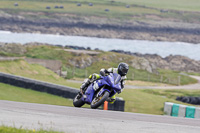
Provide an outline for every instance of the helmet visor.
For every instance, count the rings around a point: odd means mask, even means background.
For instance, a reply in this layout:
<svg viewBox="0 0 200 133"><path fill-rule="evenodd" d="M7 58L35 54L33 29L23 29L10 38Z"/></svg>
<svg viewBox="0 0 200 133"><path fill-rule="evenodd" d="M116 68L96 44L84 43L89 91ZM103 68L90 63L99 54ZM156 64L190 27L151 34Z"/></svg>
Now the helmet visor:
<svg viewBox="0 0 200 133"><path fill-rule="evenodd" d="M128 70L129 69L123 68L122 70L122 74L125 75L127 74Z"/></svg>
<svg viewBox="0 0 200 133"><path fill-rule="evenodd" d="M124 67L120 67L119 70L119 74L123 76L127 74L128 70L128 69Z"/></svg>

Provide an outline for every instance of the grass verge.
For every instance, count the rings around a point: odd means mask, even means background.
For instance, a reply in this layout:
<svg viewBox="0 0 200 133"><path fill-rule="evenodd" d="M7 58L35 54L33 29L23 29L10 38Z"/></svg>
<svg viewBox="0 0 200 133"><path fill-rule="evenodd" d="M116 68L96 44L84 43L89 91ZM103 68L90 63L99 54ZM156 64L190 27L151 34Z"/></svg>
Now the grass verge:
<svg viewBox="0 0 200 133"><path fill-rule="evenodd" d="M190 105L191 107L191 104L188 104L180 102L175 100L176 96L200 96L200 90L163 90L157 89L159 90L145 89L126 89L120 94L118 96L123 98L126 102L125 103L125 112L130 112L141 113L150 114L163 115L164 106L164 102L171 102L179 104ZM194 106L193 104L192 106Z"/></svg>
<svg viewBox="0 0 200 133"><path fill-rule="evenodd" d="M117 95L117 97L121 97L126 101L125 106L125 112L143 113L150 114L162 115L163 114L164 102L173 102L175 103L186 104L175 100L176 96L199 96L200 92L199 90L153 90L147 89L149 90L133 89L125 89L121 94ZM16 87L9 85L1 83L0 84L0 98L1 100L5 100L23 102L33 103L48 104L54 105L69 106L73 106L72 101L72 100L57 96L49 94L42 92L35 91L33 90ZM89 107L89 105L85 105L82 107Z"/></svg>
<svg viewBox="0 0 200 133"><path fill-rule="evenodd" d="M23 127L18 128L5 126L0 126L0 132L3 133L35 133L33 132L40 133L60 133L62 132L52 131L51 130L49 131L41 129L39 130L31 129L33 130L25 129L21 128Z"/></svg>
<svg viewBox="0 0 200 133"><path fill-rule="evenodd" d="M14 13L22 11L26 11L37 12L39 11L53 13L63 13L74 14L78 16L94 16L112 18L116 18L121 20L134 19L138 21L139 20L147 21L150 19L143 16L148 15L155 15L158 17L168 17L172 19L179 19L183 20L186 19L189 21L190 19L194 19L198 21L199 17L198 13L194 13L199 11L199 6L200 2L197 0L191 0L189 4L187 0L178 0L175 2L172 0L164 1L166 0L159 0L161 1L153 0L148 0L150 1L142 0L117 0L111 1L103 0L99 1L95 0L88 0L84 1L80 0L73 1L75 0L62 0L58 1L54 0L22 0L18 1L12 0L0 0L1 2L0 9L4 9L9 10ZM164 9L167 10L173 10L168 13L163 13L159 11ZM186 13L177 13L175 10L182 12L180 11L191 11ZM55 8L55 6L59 6L61 5L65 8ZM17 6L13 6L16 1L19 5ZM77 7L77 3L81 3L82 5ZM89 6L88 3L93 3L93 6ZM126 8L126 5L130 5L130 8ZM109 9L109 12L105 12L105 9ZM46 9L47 5L51 9ZM136 19L133 17L135 15ZM196 14L195 18L194 14Z"/></svg>
<svg viewBox="0 0 200 133"><path fill-rule="evenodd" d="M40 92L28 89L21 88L5 84L1 83L0 84L0 98L1 100L5 100L21 102L35 103L46 104L58 105L67 106L73 106L72 100L57 96L42 92Z"/></svg>
<svg viewBox="0 0 200 133"><path fill-rule="evenodd" d="M72 99L69 99L65 98L50 94L44 92L40 92L28 89L21 88L13 86L6 84L0 83L0 100L5 100L21 102L33 103L46 104L56 105L65 106L72 106L73 108L73 103ZM83 107L89 107L88 105L84 105Z"/></svg>
<svg viewBox="0 0 200 133"><path fill-rule="evenodd" d="M79 83L75 83L69 82L64 79L60 77L52 71L40 65L34 64L29 64L23 60L19 60L15 61L1 61L0 64L0 72L2 72L16 75L30 78L34 79L48 82L57 84L64 85L72 87L79 88L81 84Z"/></svg>
<svg viewBox="0 0 200 133"><path fill-rule="evenodd" d="M127 112L145 113L150 114L163 114L163 110L164 102L168 102L182 103L175 100L176 96L185 96L189 95L192 96L196 96L200 92L197 90L142 90L136 90L126 89L118 96L121 97L126 101L125 110ZM60 84L77 88L79 89L80 83L76 83L68 82L67 83L65 79L61 78L53 72L39 65L33 64L32 65L22 60L15 61L4 61L0 62L0 71L13 74L31 78L44 81ZM0 100L6 100L24 102L36 103L47 104L67 106L73 106L71 100L56 96L27 89L20 88L0 83ZM93 66L87 70L95 71L99 71L101 64ZM106 66L115 65L111 63L112 64L107 63ZM89 107L88 105L83 107ZM166 72L167 74L171 72Z"/></svg>

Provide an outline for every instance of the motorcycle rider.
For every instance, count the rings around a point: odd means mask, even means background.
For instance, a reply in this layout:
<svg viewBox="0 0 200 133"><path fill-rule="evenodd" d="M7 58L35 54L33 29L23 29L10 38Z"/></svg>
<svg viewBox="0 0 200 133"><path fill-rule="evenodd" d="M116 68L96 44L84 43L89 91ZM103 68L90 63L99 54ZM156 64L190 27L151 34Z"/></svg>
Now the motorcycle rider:
<svg viewBox="0 0 200 133"><path fill-rule="evenodd" d="M103 76L105 76L109 74L110 73L118 73L121 77L121 88L122 88L120 93L122 92L124 87L125 81L127 79L126 75L129 69L129 68L128 64L121 62L123 63L119 63L118 68L114 68L104 69L104 68L100 70L100 74L101 75L95 73L89 76L89 78L84 81L80 88L80 92L83 94L89 85L100 78L100 75ZM115 99L115 95L112 97L107 99L108 102L113 103L115 103L113 102L117 99Z"/></svg>

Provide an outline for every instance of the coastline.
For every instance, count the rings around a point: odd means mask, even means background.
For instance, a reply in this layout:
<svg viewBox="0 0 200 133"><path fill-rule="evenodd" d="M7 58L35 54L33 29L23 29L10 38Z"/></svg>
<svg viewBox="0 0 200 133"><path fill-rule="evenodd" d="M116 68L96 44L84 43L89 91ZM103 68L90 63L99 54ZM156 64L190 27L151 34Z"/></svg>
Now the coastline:
<svg viewBox="0 0 200 133"><path fill-rule="evenodd" d="M200 37L199 39L200 31L200 27L198 23L188 23L179 21L177 22L173 20L165 22L161 21L155 22L149 21L145 22L132 20L119 20L108 18L97 17L73 16L73 17L68 14L63 13L63 14L52 13L50 14L42 12L19 12L18 14L0 13L0 30L15 32L20 33L31 33L52 34L57 35L80 36L90 37L105 38L111 38L133 40L141 40L156 41L179 42L184 42L196 44L200 44ZM45 15L46 19L42 18L42 15Z"/></svg>
<svg viewBox="0 0 200 133"><path fill-rule="evenodd" d="M18 43L23 44L35 42L41 43L45 43L55 45L63 45L61 46L69 45L87 48L103 50L103 51L118 50L135 53L148 54L154 55L155 54L159 55L164 58L170 55L179 55L186 56L192 59L199 60L200 60L199 55L198 57L200 50L200 45L196 45L188 43L178 42L164 42L158 41L136 40L132 40L105 38L90 37L74 36L55 35L49 34L45 34L19 33L14 33L5 31L1 32L0 31L1 39L0 37L0 42L9 43Z"/></svg>

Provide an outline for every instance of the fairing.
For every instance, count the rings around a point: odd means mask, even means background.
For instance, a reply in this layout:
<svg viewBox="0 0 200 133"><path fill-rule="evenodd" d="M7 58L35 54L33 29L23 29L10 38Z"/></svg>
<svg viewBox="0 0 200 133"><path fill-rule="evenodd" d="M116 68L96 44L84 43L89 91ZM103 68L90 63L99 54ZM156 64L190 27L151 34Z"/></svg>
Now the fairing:
<svg viewBox="0 0 200 133"><path fill-rule="evenodd" d="M111 73L110 75L103 77L102 75L101 78L90 85L87 89L85 93L82 98L83 101L89 104L91 103L94 97L95 93L94 88L98 86L98 88L103 88L96 94L99 95L100 95L104 93L104 91L108 91L110 93L110 97L111 97L116 94L116 92L120 91L121 89L121 77L120 75L115 73ZM104 86L106 87L103 87Z"/></svg>

